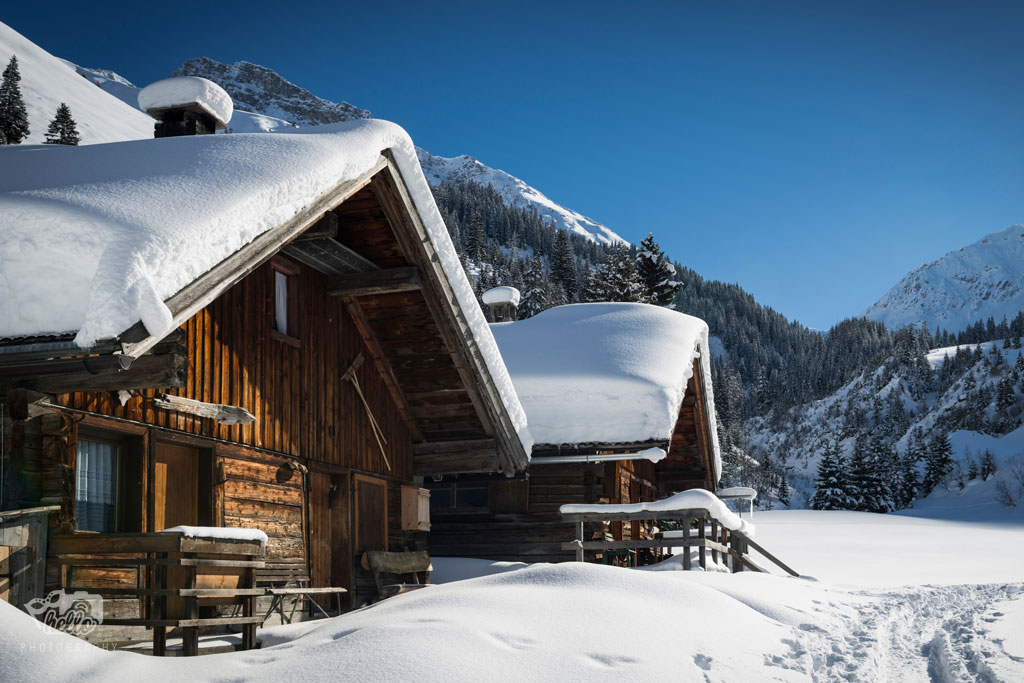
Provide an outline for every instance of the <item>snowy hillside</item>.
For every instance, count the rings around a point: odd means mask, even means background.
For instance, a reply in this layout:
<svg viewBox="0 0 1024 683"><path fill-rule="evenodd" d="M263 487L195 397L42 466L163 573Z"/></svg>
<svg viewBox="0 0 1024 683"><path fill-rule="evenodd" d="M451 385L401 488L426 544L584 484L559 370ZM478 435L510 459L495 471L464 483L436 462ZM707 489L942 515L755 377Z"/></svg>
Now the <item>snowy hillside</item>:
<svg viewBox="0 0 1024 683"><path fill-rule="evenodd" d="M830 396L795 408L780 417L755 417L746 423L748 451L759 459L768 453L787 474L789 487L793 488L792 507L806 507L814 493L817 465L828 444L836 442L848 465L865 453L871 442L882 442L888 450L893 466L914 446L926 448L936 435L949 434L953 452L953 470L926 500L913 502L915 508L935 498L968 496L976 506L983 498L987 505L994 505L995 485L1006 477L1018 457L1024 458L1024 427L1020 427L1024 409L1024 350L1000 341L981 344L933 349L916 358L889 359L870 372L860 374ZM1002 475L985 482L976 482L971 475L972 460L977 467L984 451L991 451Z"/></svg>
<svg viewBox="0 0 1024 683"><path fill-rule="evenodd" d="M543 218L555 222L558 227L588 238L603 244L625 243L626 241L609 228L570 209L563 207L523 181L501 170L490 168L474 158L464 155L452 158L436 156L422 149L418 149L420 162L427 180L433 185L446 181L453 182L472 182L493 187L511 207L535 208Z"/></svg>
<svg viewBox="0 0 1024 683"><path fill-rule="evenodd" d="M1014 225L914 269L863 314L867 318L883 322L890 328L923 323L932 328L938 326L951 331L958 331L977 321L992 317L998 321L1004 316L1011 318L1024 308L1024 225Z"/></svg>
<svg viewBox="0 0 1024 683"><path fill-rule="evenodd" d="M21 90L29 115L30 134L23 144L42 144L48 125L62 101L70 107L83 145L153 137L154 121L148 115L126 104L80 75L66 62L50 54L5 24L0 23L0 68L7 65L11 55L17 55L21 76Z"/></svg>
<svg viewBox="0 0 1024 683"><path fill-rule="evenodd" d="M359 119L372 118L372 113L345 102L338 103L323 99L283 78L273 70L241 60L233 64L225 64L203 57L186 60L171 76L200 76L216 82L230 94L237 108L258 113L304 125L315 125Z"/></svg>

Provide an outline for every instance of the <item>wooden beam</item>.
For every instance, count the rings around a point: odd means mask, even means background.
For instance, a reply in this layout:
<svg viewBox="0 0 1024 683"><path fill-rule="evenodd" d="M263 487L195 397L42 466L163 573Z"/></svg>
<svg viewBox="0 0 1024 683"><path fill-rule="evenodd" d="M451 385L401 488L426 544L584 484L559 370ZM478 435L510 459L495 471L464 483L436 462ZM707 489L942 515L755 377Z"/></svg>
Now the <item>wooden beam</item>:
<svg viewBox="0 0 1024 683"><path fill-rule="evenodd" d="M479 439L477 440L449 441L441 442L419 443L413 445L413 451L414 455L424 455L442 453L454 453L462 451L484 450L487 449L494 450L497 442L493 439Z"/></svg>
<svg viewBox="0 0 1024 683"><path fill-rule="evenodd" d="M230 405L210 403L166 394L159 394L151 401L156 407L164 409L212 419L224 425L249 424L257 419L244 408Z"/></svg>
<svg viewBox="0 0 1024 683"><path fill-rule="evenodd" d="M339 220L337 215L332 211L326 211L319 220L299 235L294 242L302 242L312 240L317 240L327 238L336 238L338 233Z"/></svg>
<svg viewBox="0 0 1024 683"><path fill-rule="evenodd" d="M364 272L378 270L378 266L371 261L335 239L323 238L293 243L285 246L282 251L290 257L326 275L338 275L355 272Z"/></svg>
<svg viewBox="0 0 1024 683"><path fill-rule="evenodd" d="M58 394L83 391L114 391L153 388L176 388L185 386L188 364L187 356L176 353L156 355L145 355L135 359L130 368L126 370L109 369L94 373L83 371L57 375L49 375L16 378L18 387L51 394Z"/></svg>
<svg viewBox="0 0 1024 683"><path fill-rule="evenodd" d="M496 449L455 453L445 453L414 456L413 461L413 472L415 476L426 476L461 473L477 472L492 473L498 472L500 468Z"/></svg>
<svg viewBox="0 0 1024 683"><path fill-rule="evenodd" d="M165 301L173 316L172 327L179 327L186 321L271 258L282 246L321 219L325 212L337 206L368 184L373 177L389 163L383 155L367 172L355 179L341 182L324 193L308 207L286 222L259 235L250 243L222 261ZM150 334L141 323L137 323L119 336L124 354L138 357L155 345L161 339Z"/></svg>
<svg viewBox="0 0 1024 683"><path fill-rule="evenodd" d="M401 267L382 270L334 276L328 279L327 294L333 296L356 297L379 295L419 290L421 286L421 280L417 267Z"/></svg>

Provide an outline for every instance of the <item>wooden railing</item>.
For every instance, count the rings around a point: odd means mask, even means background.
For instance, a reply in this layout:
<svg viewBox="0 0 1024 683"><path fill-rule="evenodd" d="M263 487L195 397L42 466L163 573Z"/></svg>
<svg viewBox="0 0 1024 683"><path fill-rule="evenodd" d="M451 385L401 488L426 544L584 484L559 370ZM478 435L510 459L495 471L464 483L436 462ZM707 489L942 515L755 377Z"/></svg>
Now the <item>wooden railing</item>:
<svg viewBox="0 0 1024 683"><path fill-rule="evenodd" d="M264 618L255 614L255 599L266 594L265 588L256 588L254 570L264 568L264 546L257 541L185 536L181 533L153 533L103 534L83 533L53 536L49 549L60 567L60 585L67 591L85 591L105 596L140 599L140 609L138 618L104 618L103 625L148 627L153 629L153 655L165 655L167 628L181 628L184 655L198 655L198 631L199 627L238 625L242 626L242 647L249 650L255 646L255 629ZM242 615L208 616L200 618L200 606L241 604ZM134 574L135 587L110 587L109 574L124 576Z"/></svg>
<svg viewBox="0 0 1024 683"><path fill-rule="evenodd" d="M748 570L766 572L749 558L750 549L754 550L792 576L799 577L797 573L741 531L728 528L706 508L689 508L681 510L632 512L628 513L607 511L563 513L563 520L575 523L576 539L562 544L562 550L575 550L577 561L585 561L586 551L670 548L682 548L682 563L685 570L692 569L691 548L697 548L698 565L706 570L709 552L714 563L727 565L733 573ZM660 538L617 541L589 540L585 538L585 524L602 524L612 521L654 521L658 520L678 521L682 529L667 536L660 532Z"/></svg>

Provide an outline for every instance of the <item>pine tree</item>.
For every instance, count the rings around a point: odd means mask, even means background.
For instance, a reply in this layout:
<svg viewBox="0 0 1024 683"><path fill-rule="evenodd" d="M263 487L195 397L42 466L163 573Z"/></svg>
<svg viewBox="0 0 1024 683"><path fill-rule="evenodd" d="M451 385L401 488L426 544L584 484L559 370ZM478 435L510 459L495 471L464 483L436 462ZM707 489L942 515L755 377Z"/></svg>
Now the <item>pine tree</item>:
<svg viewBox="0 0 1024 683"><path fill-rule="evenodd" d="M933 439L926 457L925 471L922 482L922 494L926 496L953 471L954 467L952 456L953 451L948 434L942 434Z"/></svg>
<svg viewBox="0 0 1024 683"><path fill-rule="evenodd" d="M568 234L565 230L558 230L555 235L553 250L550 260L550 271L551 279L562 287L570 299L575 295L577 285L576 280L576 258Z"/></svg>
<svg viewBox="0 0 1024 683"><path fill-rule="evenodd" d="M646 289L647 297L651 303L662 306L670 305L682 284L674 280L675 269L671 262L666 258L660 247L655 241L651 232L641 242L637 255L637 268L639 277Z"/></svg>
<svg viewBox="0 0 1024 683"><path fill-rule="evenodd" d="M1014 392L1013 383L1008 374L998 383L997 388L996 406L999 411L1004 411L1014 405L1016 401L1016 396Z"/></svg>
<svg viewBox="0 0 1024 683"><path fill-rule="evenodd" d="M784 471L780 474L780 478L777 490L777 497L780 503L786 506L787 508L790 507L790 489Z"/></svg>
<svg viewBox="0 0 1024 683"><path fill-rule="evenodd" d="M990 450L986 450L981 460L979 473L983 481L987 481L988 478L995 474L996 470L996 465L994 457Z"/></svg>
<svg viewBox="0 0 1024 683"><path fill-rule="evenodd" d="M469 258L478 263L480 262L485 252L487 245L487 237L484 228L483 218L480 213L474 212L471 216L469 222L469 228L466 237L466 251Z"/></svg>
<svg viewBox="0 0 1024 683"><path fill-rule="evenodd" d="M63 101L58 108L55 117L50 123L45 138L45 144L57 144L75 146L79 145L80 139L76 125L71 113L70 109Z"/></svg>
<svg viewBox="0 0 1024 683"><path fill-rule="evenodd" d="M819 462L815 484L815 491L811 504L812 508L818 510L832 510L851 509L851 502L848 495L848 483L843 459L835 442L829 439Z"/></svg>
<svg viewBox="0 0 1024 683"><path fill-rule="evenodd" d="M912 506L920 491L920 486L917 455L909 449L900 461L899 480L899 485L896 497L897 509L904 509Z"/></svg>
<svg viewBox="0 0 1024 683"><path fill-rule="evenodd" d="M4 140L4 144L20 144L30 132L27 110L20 89L20 82L21 78L16 56L13 55L3 73L0 83L0 131Z"/></svg>
<svg viewBox="0 0 1024 683"><path fill-rule="evenodd" d="M543 263L539 255L535 255L524 277L524 290L518 312L521 319L528 318L541 312L551 306L550 299L550 293L547 286Z"/></svg>
<svg viewBox="0 0 1024 683"><path fill-rule="evenodd" d="M593 301L636 302L647 303L648 299L643 283L640 281L633 258L630 256L628 246L619 244L613 247L605 262L597 269L594 296Z"/></svg>

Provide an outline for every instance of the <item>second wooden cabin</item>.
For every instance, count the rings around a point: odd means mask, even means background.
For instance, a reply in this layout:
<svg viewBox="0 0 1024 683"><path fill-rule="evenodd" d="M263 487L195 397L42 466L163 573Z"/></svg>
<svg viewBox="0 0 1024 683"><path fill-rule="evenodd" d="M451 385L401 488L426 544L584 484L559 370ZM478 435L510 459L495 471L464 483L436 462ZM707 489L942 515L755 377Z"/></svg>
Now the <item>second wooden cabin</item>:
<svg viewBox="0 0 1024 683"><path fill-rule="evenodd" d="M707 325L702 320L667 309L644 304L596 303L555 307L524 321L493 323L491 327L527 415L534 444L528 472L513 479L483 475L460 474L426 479L425 486L431 490L432 550L436 555L534 562L572 560L574 555L560 546L574 534L557 509L567 503L631 503L655 500L692 487L715 492L721 471L711 384ZM484 300L500 311L498 318L514 320L515 295L503 288L485 293ZM618 541L649 536L650 524L615 522L607 532Z"/></svg>

